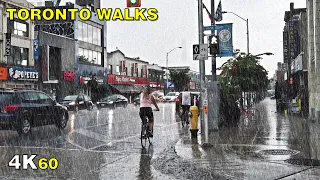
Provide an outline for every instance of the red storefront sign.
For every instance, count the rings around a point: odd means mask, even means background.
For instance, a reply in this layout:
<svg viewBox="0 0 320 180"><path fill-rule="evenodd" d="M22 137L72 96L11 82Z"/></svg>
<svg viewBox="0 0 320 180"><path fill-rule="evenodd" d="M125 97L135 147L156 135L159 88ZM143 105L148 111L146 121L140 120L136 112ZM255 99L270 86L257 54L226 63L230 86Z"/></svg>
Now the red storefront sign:
<svg viewBox="0 0 320 180"><path fill-rule="evenodd" d="M149 85L153 88L164 88L164 84L160 84L156 82L149 82Z"/></svg>
<svg viewBox="0 0 320 180"><path fill-rule="evenodd" d="M75 76L74 72L70 72L64 71L64 80L67 81L74 81Z"/></svg>
<svg viewBox="0 0 320 180"><path fill-rule="evenodd" d="M109 74L108 77L108 84L131 84L148 85L149 83L149 82L148 78L144 78L136 77L127 76L115 75Z"/></svg>

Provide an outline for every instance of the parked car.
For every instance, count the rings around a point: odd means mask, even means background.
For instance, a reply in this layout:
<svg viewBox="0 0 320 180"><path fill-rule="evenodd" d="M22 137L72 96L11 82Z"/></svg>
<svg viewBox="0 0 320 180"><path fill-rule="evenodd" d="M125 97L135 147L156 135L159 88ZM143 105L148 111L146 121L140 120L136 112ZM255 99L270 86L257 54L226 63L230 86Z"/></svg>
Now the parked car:
<svg viewBox="0 0 320 180"><path fill-rule="evenodd" d="M97 108L100 109L106 107L111 107L116 108L117 106L121 106L126 107L128 104L128 99L122 95L118 94L115 94L111 95L107 97L103 98L96 103L97 104Z"/></svg>
<svg viewBox="0 0 320 180"><path fill-rule="evenodd" d="M167 102L175 102L175 101L179 94L178 92L169 92L169 94L168 92L164 98L164 101Z"/></svg>
<svg viewBox="0 0 320 180"><path fill-rule="evenodd" d="M80 110L86 109L90 111L92 110L94 105L91 99L91 98L86 95L69 95L62 99L60 103L68 108L69 111L74 111L76 112Z"/></svg>
<svg viewBox="0 0 320 180"><path fill-rule="evenodd" d="M43 92L35 90L16 90L0 89L0 128L3 130L15 130L21 135L25 135L29 134L33 126L34 127L55 124L58 128L63 129L67 126L68 118L69 120L68 112L66 107L61 105L54 100L47 94Z"/></svg>
<svg viewBox="0 0 320 180"><path fill-rule="evenodd" d="M158 93L152 93L152 94L154 98L157 102L164 102L164 96Z"/></svg>

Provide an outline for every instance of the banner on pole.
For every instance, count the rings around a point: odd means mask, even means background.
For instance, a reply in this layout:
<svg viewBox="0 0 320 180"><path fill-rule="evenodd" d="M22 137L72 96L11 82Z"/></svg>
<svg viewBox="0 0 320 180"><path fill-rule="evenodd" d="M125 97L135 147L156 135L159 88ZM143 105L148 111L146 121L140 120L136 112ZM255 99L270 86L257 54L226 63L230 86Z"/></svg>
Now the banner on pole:
<svg viewBox="0 0 320 180"><path fill-rule="evenodd" d="M233 56L233 49L232 32L232 23L227 23L229 24L218 24L216 25L217 35L219 39L219 48L220 52L218 56L222 57L226 57Z"/></svg>

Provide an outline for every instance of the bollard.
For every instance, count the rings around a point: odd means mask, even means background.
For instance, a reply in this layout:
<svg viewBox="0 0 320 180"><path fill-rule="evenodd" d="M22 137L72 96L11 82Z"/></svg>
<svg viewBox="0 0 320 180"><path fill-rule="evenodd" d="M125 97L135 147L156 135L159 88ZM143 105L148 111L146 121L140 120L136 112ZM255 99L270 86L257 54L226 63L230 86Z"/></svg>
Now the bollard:
<svg viewBox="0 0 320 180"><path fill-rule="evenodd" d="M199 111L197 106L191 106L189 111L191 115L190 116L190 127L191 137L193 138L197 138L198 128L198 117Z"/></svg>

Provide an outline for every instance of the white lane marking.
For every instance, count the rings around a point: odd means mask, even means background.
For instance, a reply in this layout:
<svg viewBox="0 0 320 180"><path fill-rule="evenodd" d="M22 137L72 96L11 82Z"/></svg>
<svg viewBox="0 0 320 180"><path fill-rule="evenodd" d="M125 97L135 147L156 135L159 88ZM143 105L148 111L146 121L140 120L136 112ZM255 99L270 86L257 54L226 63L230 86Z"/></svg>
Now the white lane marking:
<svg viewBox="0 0 320 180"><path fill-rule="evenodd" d="M107 140L107 136L105 136L101 134L91 131L82 128L76 131L75 132L91 138L101 141L105 142L109 142Z"/></svg>

